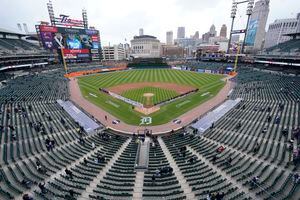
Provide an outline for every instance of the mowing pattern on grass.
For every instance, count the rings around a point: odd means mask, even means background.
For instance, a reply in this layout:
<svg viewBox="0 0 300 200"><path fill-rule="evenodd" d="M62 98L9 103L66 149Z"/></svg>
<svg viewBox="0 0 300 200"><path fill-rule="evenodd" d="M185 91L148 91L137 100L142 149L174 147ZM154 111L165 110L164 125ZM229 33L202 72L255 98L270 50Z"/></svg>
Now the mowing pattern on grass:
<svg viewBox="0 0 300 200"><path fill-rule="evenodd" d="M152 118L152 125L164 124L170 121L216 95L225 84L225 82L220 80L224 77L223 76L214 74L204 74L187 71L183 71L167 69L146 69L142 70L133 70L123 71L80 77L78 82L83 96L96 105L109 112L116 117L129 124L139 125L142 114L134 111L130 105L105 94L99 92L99 88L108 88L110 87L128 83L155 82L170 83L174 83L181 85L193 86L195 88L199 88L199 91L186 97L174 101L174 102L161 106L160 110L150 115ZM153 97L163 95L164 88L159 92L155 92L155 96ZM200 96L203 94L209 92L210 95ZM92 95L90 95L95 93L96 97ZM130 97L134 99L139 97Z"/></svg>
<svg viewBox="0 0 300 200"><path fill-rule="evenodd" d="M128 90L122 93L122 96L133 100L141 103L144 105L146 105L146 100L148 99L144 96L144 93L152 93L155 95L150 99L152 100L151 105L156 104L158 103L172 98L178 96L177 92L176 92L172 90L168 90L159 88L151 87L144 87L144 88Z"/></svg>

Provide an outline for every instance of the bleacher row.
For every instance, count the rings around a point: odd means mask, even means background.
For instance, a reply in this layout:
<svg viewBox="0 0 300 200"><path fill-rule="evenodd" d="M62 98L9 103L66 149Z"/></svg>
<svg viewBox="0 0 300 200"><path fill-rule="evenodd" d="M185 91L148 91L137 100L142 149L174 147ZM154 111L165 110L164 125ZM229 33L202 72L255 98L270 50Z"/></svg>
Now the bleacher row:
<svg viewBox="0 0 300 200"><path fill-rule="evenodd" d="M15 54L25 53L44 52L44 50L40 47L25 40L21 39L20 39L1 38L0 39L0 55L3 54L12 54L17 53Z"/></svg>
<svg viewBox="0 0 300 200"><path fill-rule="evenodd" d="M297 139L292 137L293 129L299 126L299 117L300 79L270 74L253 70L249 68L239 69L236 87L230 98L243 98L242 103L222 117L213 127L200 136L196 135L188 128L169 135L159 137L159 141L150 146L148 171L144 175L142 193L143 199L188 199L180 179L173 173L156 178L153 182L153 176L159 168L172 166L176 165L197 199L206 199L208 194L224 193L226 199L299 199L300 193L300 183L296 184L294 180L294 174L299 171L299 166L292 163L294 151L299 148ZM81 136L80 127L55 101L59 99L68 100L68 81L64 78L62 69L33 75L23 76L7 81L7 86L0 90L0 190L0 199L20 198L25 194L29 194L36 199L133 199L136 176L135 168L135 159L138 146L135 140L130 137L121 135L112 131L100 130L93 134ZM46 139L55 140L55 149L48 151L45 143ZM41 193L37 183L46 183L47 194ZM251 179L256 176L260 178L258 185L253 185ZM38 171L36 164L38 160L45 171ZM72 178L65 173L65 169L69 169L73 173ZM104 156L105 160L100 163L96 162L99 156ZM178 153L178 149L185 147L184 155ZM221 152L216 151L221 145L225 150ZM188 162L195 156L198 158L192 163ZM285 135L282 130L288 130ZM175 162L169 162L172 158ZM228 162L229 157L232 161ZM168 150L170 155L166 154Z"/></svg>
<svg viewBox="0 0 300 200"><path fill-rule="evenodd" d="M269 48L264 51L269 52L275 52L273 53L280 52L298 52L299 54L300 50L300 40L298 39L293 39L288 41L287 41L279 44L275 46Z"/></svg>

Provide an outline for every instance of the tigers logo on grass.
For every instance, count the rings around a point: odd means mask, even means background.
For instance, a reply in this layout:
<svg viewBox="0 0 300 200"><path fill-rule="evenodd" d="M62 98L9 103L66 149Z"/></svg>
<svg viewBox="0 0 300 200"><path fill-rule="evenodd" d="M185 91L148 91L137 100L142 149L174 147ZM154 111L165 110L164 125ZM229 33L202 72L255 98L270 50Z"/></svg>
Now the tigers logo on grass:
<svg viewBox="0 0 300 200"><path fill-rule="evenodd" d="M140 125L148 125L152 123L152 118L150 117L143 117L142 116Z"/></svg>

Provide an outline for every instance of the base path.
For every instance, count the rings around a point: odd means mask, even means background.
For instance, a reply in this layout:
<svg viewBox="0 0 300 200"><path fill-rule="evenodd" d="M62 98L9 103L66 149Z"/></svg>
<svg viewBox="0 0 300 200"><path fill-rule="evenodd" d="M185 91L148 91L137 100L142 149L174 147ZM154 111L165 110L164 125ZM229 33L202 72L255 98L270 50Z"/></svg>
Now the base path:
<svg viewBox="0 0 300 200"><path fill-rule="evenodd" d="M112 121L117 119L117 118L85 99L82 95L76 78L71 78L69 82L70 98L73 101L79 106L98 120L107 128L113 129L113 130L128 134L132 134L137 132L139 130L146 129L152 130L152 134L160 134L170 132L171 130L175 130L179 129L188 125L200 116L208 112L216 106L222 103L226 99L229 92L233 87L234 83L228 80L231 77L227 77L225 86L221 90L218 94L209 100L203 103L191 110L176 118L182 121L180 124L176 124L172 122L172 121L162 125L152 126L136 126L127 124L122 121L118 124L112 124ZM106 121L105 116L108 116Z"/></svg>

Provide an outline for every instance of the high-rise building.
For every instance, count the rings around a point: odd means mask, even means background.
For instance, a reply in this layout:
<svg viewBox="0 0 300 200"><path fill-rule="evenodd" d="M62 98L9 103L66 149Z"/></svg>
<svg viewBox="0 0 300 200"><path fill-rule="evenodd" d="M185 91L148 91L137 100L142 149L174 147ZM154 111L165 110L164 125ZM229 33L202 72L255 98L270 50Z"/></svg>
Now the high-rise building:
<svg viewBox="0 0 300 200"><path fill-rule="evenodd" d="M266 35L264 46L264 48L268 48L284 42L290 39L290 37L289 36L285 36L285 34L294 33L298 32L297 31L298 25L298 19L296 18L292 18L290 19L278 19L274 21L274 22L270 24Z"/></svg>
<svg viewBox="0 0 300 200"><path fill-rule="evenodd" d="M144 34L143 28L140 28L139 31L139 36L145 35Z"/></svg>
<svg viewBox="0 0 300 200"><path fill-rule="evenodd" d="M240 35L232 35L231 42L232 43L236 43L240 41Z"/></svg>
<svg viewBox="0 0 300 200"><path fill-rule="evenodd" d="M217 34L216 29L214 24L210 27L209 34L210 32L210 37L215 37Z"/></svg>
<svg viewBox="0 0 300 200"><path fill-rule="evenodd" d="M205 32L202 36L202 42L204 43L208 43L209 42L210 34L208 31L206 34Z"/></svg>
<svg viewBox="0 0 300 200"><path fill-rule="evenodd" d="M166 32L166 44L169 45L173 45L173 31L170 31Z"/></svg>
<svg viewBox="0 0 300 200"><path fill-rule="evenodd" d="M264 40L266 32L265 30L266 24L268 18L269 10L269 4L270 0L260 0L255 3L255 4L252 15L251 15L247 32L246 41L246 45L252 47L253 50L258 50L262 49L262 47Z"/></svg>
<svg viewBox="0 0 300 200"><path fill-rule="evenodd" d="M199 39L199 31L196 31L193 37L193 39Z"/></svg>
<svg viewBox="0 0 300 200"><path fill-rule="evenodd" d="M109 46L104 46L102 50L103 58L103 60L110 61L112 61L125 60L126 58L125 50L123 45L121 44L117 45Z"/></svg>
<svg viewBox="0 0 300 200"><path fill-rule="evenodd" d="M220 37L222 37L226 38L227 36L227 26L224 24L223 24L220 30Z"/></svg>
<svg viewBox="0 0 300 200"><path fill-rule="evenodd" d="M148 35L143 35L141 36L134 36L134 38L130 41L131 43L131 56L135 57L136 58L156 58L160 57L160 42L156 37Z"/></svg>
<svg viewBox="0 0 300 200"><path fill-rule="evenodd" d="M207 43L209 42L209 38L211 37L215 37L217 34L216 30L215 29L215 25L213 24L210 28L209 32L203 34L202 37L202 41L203 43Z"/></svg>
<svg viewBox="0 0 300 200"><path fill-rule="evenodd" d="M177 32L177 39L184 38L185 38L185 27L178 27Z"/></svg>

